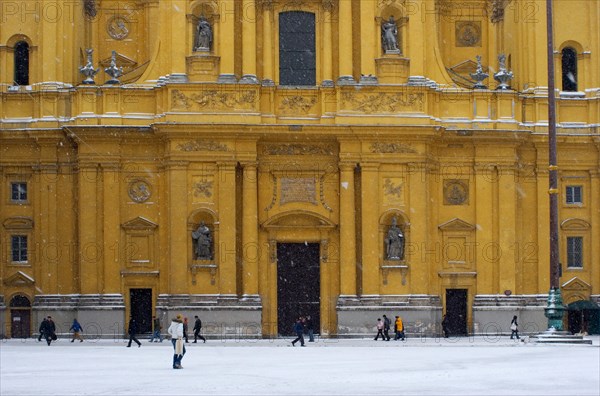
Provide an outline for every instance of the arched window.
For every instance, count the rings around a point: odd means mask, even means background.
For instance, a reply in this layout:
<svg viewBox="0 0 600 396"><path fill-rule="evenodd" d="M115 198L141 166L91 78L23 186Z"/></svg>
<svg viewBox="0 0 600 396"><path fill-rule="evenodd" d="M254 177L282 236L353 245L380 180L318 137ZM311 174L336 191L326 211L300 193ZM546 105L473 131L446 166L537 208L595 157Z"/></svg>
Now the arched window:
<svg viewBox="0 0 600 396"><path fill-rule="evenodd" d="M315 17L314 13L295 11L279 13L279 75L280 85L305 85L314 86L316 82Z"/></svg>
<svg viewBox="0 0 600 396"><path fill-rule="evenodd" d="M20 41L15 44L14 51L14 85L29 85L29 46L27 42L23 41Z"/></svg>
<svg viewBox="0 0 600 396"><path fill-rule="evenodd" d="M562 91L577 91L577 54L576 50L571 47L567 47L562 50Z"/></svg>

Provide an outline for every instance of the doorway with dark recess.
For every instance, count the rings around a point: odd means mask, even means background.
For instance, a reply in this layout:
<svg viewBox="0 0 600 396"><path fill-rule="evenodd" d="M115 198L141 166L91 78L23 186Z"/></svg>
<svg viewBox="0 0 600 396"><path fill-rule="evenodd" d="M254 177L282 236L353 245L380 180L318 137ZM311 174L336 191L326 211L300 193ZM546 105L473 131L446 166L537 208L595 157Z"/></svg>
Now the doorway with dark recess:
<svg viewBox="0 0 600 396"><path fill-rule="evenodd" d="M448 334L450 336L463 336L467 335L467 289L446 289L446 314Z"/></svg>
<svg viewBox="0 0 600 396"><path fill-rule="evenodd" d="M279 335L284 336L294 335L293 326L298 317L310 315L314 325L315 334L320 333L320 243L277 243L277 311L278 317L277 322Z"/></svg>
<svg viewBox="0 0 600 396"><path fill-rule="evenodd" d="M137 325L138 334L151 333L152 331L152 289L148 288L132 288L130 291L130 315L136 321Z"/></svg>

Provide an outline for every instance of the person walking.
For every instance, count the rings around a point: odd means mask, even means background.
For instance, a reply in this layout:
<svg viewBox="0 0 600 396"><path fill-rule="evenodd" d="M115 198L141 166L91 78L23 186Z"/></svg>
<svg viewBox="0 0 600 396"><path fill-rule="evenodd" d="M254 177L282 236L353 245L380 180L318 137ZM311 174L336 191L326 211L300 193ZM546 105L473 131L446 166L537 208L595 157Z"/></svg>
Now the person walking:
<svg viewBox="0 0 600 396"><path fill-rule="evenodd" d="M200 338L205 343L206 343L206 339L200 334L202 327L202 323L198 316L196 314L195 319L195 321L193 329L194 333L194 339L193 343L197 343L197 339Z"/></svg>
<svg viewBox="0 0 600 396"><path fill-rule="evenodd" d="M128 327L129 341L127 347L131 347L132 341L138 344L138 347L141 347L141 343L139 341L136 337L136 335L138 330L137 328L137 324L136 320L132 317L130 317L130 319Z"/></svg>
<svg viewBox="0 0 600 396"><path fill-rule="evenodd" d="M384 322L380 319L382 318L378 318L376 328L377 326L377 334L374 340L375 340L376 342L381 334L382 340L382 341L386 341L384 340L386 339L383 333L384 326Z"/></svg>
<svg viewBox="0 0 600 396"><path fill-rule="evenodd" d="M390 341L389 331L391 326L391 321L385 314L383 315L384 329L383 333L385 341Z"/></svg>
<svg viewBox="0 0 600 396"><path fill-rule="evenodd" d="M173 317L171 324L168 329L168 332L171 337L171 341L173 345L174 350L173 361L173 369L182 369L181 361L186 352L186 351L183 339L183 324L182 315L178 314L175 319Z"/></svg>
<svg viewBox="0 0 600 396"><path fill-rule="evenodd" d="M74 318L73 322L69 330L74 332L73 333L73 337L71 341L72 343L76 340L74 339L79 339L80 342L83 342L83 338L80 333L83 332L83 329L79 322L78 322L76 318Z"/></svg>
<svg viewBox="0 0 600 396"><path fill-rule="evenodd" d="M183 322L183 337L185 341L185 343L189 343L188 336L188 321L187 317L184 317Z"/></svg>
<svg viewBox="0 0 600 396"><path fill-rule="evenodd" d="M294 332L296 333L297 337L296 339L292 341L292 346L296 346L295 345L296 342L300 341L302 347L306 346L305 345L303 334L304 329L303 322L303 318L299 317L296 321L293 327Z"/></svg>
<svg viewBox="0 0 600 396"><path fill-rule="evenodd" d="M155 339L159 339L155 342L162 342L163 340L161 333L162 326L161 325L160 319L155 316L153 316L153 333L151 338L150 338L149 342L154 342Z"/></svg>
<svg viewBox="0 0 600 396"><path fill-rule="evenodd" d="M47 328L48 321L46 317L45 316L40 324L39 329L38 343L39 342L41 342L41 338L45 338L45 332Z"/></svg>
<svg viewBox="0 0 600 396"><path fill-rule="evenodd" d="M314 324L312 320L310 315L307 315L305 323L309 339L308 343L309 342L314 342Z"/></svg>
<svg viewBox="0 0 600 396"><path fill-rule="evenodd" d="M46 327L44 330L45 337L47 342L48 346L50 346L51 342L57 340L57 337L55 331L56 331L56 327L51 316L48 316L47 319Z"/></svg>
<svg viewBox="0 0 600 396"><path fill-rule="evenodd" d="M510 325L511 333L510 340L511 338L512 340L515 335L517 340L520 339L518 332L518 326L517 317L515 314L513 317Z"/></svg>
<svg viewBox="0 0 600 396"><path fill-rule="evenodd" d="M403 342L405 339L405 335L403 323L402 319L400 316L396 316L395 319L395 336L394 340L402 339Z"/></svg>

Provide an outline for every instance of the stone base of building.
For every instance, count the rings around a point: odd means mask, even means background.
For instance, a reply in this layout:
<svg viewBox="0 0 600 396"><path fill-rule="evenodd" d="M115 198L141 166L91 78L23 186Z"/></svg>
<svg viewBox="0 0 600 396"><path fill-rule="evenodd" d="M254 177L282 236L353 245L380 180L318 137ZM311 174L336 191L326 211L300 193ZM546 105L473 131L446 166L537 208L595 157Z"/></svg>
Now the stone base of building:
<svg viewBox="0 0 600 396"><path fill-rule="evenodd" d="M338 323L338 337L364 337L376 334L377 319L385 315L393 321L397 314L402 318L407 334L423 336L437 336L441 331L442 306L439 296L431 295L389 295L367 296L340 296L337 303Z"/></svg>
<svg viewBox="0 0 600 396"><path fill-rule="evenodd" d="M538 295L513 295L509 296L501 295L475 295L473 303L473 325L471 330L472 334L493 337L497 335L507 334L511 334L510 326L513 316L516 315L519 325L519 334L536 334L547 329L547 319L544 314L544 309L547 303L547 294L540 294Z"/></svg>

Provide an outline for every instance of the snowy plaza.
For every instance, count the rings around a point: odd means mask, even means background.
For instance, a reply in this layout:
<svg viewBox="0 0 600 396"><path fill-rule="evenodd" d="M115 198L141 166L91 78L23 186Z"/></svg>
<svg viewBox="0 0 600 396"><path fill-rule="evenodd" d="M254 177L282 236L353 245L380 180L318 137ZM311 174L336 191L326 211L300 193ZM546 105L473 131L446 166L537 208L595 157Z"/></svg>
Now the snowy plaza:
<svg viewBox="0 0 600 396"><path fill-rule="evenodd" d="M36 339L4 340L0 343L0 396L30 395L325 395L600 395L600 337L592 335L593 346L547 346L525 342L519 342L503 337L409 338L405 341L376 342L371 339L318 339L304 348L291 346L291 339L209 339L206 343L188 344L182 370L171 369L172 349L170 342L150 343L144 338L141 347L126 348L126 340L90 340L72 343L63 337L49 347Z"/></svg>

